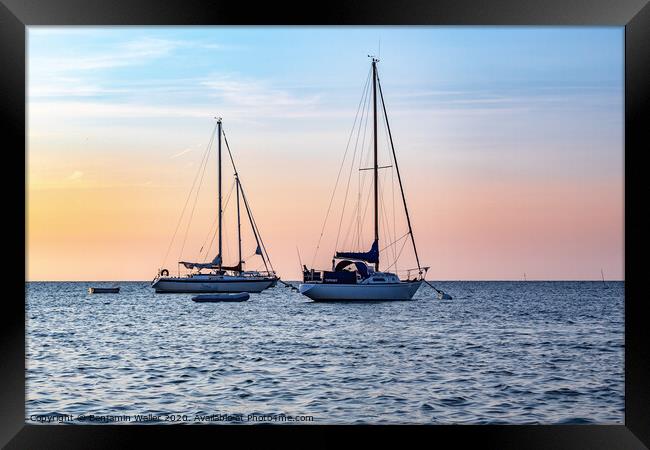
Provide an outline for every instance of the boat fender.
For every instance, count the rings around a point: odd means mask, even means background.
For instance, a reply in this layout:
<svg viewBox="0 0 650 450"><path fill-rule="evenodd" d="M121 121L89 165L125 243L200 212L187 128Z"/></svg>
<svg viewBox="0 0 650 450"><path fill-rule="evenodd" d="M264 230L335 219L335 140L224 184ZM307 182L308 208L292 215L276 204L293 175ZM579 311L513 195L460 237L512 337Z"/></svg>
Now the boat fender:
<svg viewBox="0 0 650 450"><path fill-rule="evenodd" d="M169 271L166 269L162 269L160 273L160 275L164 277L169 276Z"/></svg>

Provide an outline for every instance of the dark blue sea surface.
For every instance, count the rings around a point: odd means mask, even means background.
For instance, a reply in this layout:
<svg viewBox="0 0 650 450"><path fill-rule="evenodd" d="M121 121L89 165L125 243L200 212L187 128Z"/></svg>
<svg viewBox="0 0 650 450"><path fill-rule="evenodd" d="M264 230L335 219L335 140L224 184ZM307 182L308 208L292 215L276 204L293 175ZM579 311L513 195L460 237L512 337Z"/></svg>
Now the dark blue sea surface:
<svg viewBox="0 0 650 450"><path fill-rule="evenodd" d="M453 300L437 300L429 287L422 286L412 302L317 304L281 285L250 297L246 303L195 304L187 294L155 294L146 282L120 282L120 294L87 294L88 287L110 283L60 282L31 282L26 284L26 421L33 424L36 416L69 415L63 422L84 423L78 417L117 416L154 415L183 422L204 423L198 416L223 415L268 415L313 416L308 423L535 424L581 423L622 424L624 415L624 282L440 282L435 285L453 295ZM221 418L208 423L225 423Z"/></svg>

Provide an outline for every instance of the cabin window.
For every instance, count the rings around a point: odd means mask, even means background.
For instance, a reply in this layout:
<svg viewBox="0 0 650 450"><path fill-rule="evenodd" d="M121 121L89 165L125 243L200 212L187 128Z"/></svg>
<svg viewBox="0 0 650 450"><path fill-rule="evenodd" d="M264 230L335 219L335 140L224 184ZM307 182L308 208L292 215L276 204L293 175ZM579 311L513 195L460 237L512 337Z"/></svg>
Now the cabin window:
<svg viewBox="0 0 650 450"><path fill-rule="evenodd" d="M384 282L387 280L384 278L379 278L375 277L377 278L373 278L373 281L379 281Z"/></svg>

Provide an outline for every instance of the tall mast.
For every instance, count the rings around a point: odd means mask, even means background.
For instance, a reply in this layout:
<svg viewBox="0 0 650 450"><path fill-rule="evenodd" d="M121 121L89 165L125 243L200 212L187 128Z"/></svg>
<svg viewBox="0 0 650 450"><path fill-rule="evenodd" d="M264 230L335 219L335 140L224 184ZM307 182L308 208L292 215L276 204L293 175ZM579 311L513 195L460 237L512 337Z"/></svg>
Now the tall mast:
<svg viewBox="0 0 650 450"><path fill-rule="evenodd" d="M374 219L374 228L375 232L374 241L378 243L379 237L378 203L378 162L377 139L377 101L376 82L377 76L376 67L377 59L373 57L372 59L373 79L373 127L374 131L373 135L374 137L373 141L374 147ZM379 271L379 255L375 264L375 271Z"/></svg>
<svg viewBox="0 0 650 450"><path fill-rule="evenodd" d="M242 247L241 232L240 209L240 192L239 179L236 173L235 175L236 182L237 206L237 216L238 238L238 264L241 270L242 258Z"/></svg>
<svg viewBox="0 0 650 450"><path fill-rule="evenodd" d="M222 122L221 118L217 118L218 129L218 133L219 137L218 142L218 230L219 228L218 244L219 268L222 264L222 212L222 182L221 151L221 146L222 138L221 140L222 130Z"/></svg>

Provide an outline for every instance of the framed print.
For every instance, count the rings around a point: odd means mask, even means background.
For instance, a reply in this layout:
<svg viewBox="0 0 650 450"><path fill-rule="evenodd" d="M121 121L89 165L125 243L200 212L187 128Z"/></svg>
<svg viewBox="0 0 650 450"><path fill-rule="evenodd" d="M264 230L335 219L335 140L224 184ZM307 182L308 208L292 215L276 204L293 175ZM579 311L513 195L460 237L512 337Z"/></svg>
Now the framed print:
<svg viewBox="0 0 650 450"><path fill-rule="evenodd" d="M24 260L24 304L7 295L3 326L2 443L9 448L117 446L137 436L170 440L173 434L232 434L244 439L253 433L295 432L335 437L338 429L384 436L387 430L501 448L646 448L649 442L648 347L642 286L645 246L643 166L640 157L647 146L643 114L648 109L649 8L645 1L571 3L489 2L330 3L307 11L274 4L247 5L219 2L2 1L3 109L7 156L23 155L24 172L9 184L10 198L25 221L7 220L7 237L16 244L7 267Z"/></svg>

